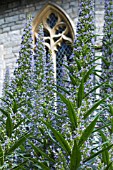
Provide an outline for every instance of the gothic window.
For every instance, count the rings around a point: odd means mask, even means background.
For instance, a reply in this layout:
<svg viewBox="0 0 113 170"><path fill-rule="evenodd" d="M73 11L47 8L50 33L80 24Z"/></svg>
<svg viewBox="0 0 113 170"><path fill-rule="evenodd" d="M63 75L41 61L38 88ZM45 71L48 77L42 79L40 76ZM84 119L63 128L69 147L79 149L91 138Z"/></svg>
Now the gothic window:
<svg viewBox="0 0 113 170"><path fill-rule="evenodd" d="M60 85L62 72L62 66L64 58L68 61L70 60L70 56L72 52L72 48L71 46L73 42L74 36L74 32L71 20L70 19L64 11L59 7L51 3L48 3L44 8L36 17L33 23L33 27L34 37L37 33L38 26L41 22L43 24L44 28L44 35L46 50L46 52L51 51L52 56L53 60L54 68L54 76L56 81L58 85Z"/></svg>

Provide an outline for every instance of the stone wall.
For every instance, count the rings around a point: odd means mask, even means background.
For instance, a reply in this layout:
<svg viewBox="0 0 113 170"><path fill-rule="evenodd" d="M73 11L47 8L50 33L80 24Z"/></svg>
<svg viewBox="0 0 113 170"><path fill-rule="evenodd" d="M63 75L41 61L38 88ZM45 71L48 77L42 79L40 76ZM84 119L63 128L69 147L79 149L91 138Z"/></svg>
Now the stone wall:
<svg viewBox="0 0 113 170"><path fill-rule="evenodd" d="M72 20L74 24L75 29L78 17L78 12L79 0L50 0L52 1L46 0L5 0L1 2L0 3L0 48L2 48L2 50L0 53L0 71L1 69L4 74L6 66L10 67L10 72L12 73L15 66L16 59L18 58L18 54L20 47L21 38L23 30L26 20L27 16L31 13L33 17L35 17L42 7L49 2L55 3L65 10L65 11L69 16ZM96 33L98 33L102 35L103 20L104 8L103 1L101 5L99 0L95 0L95 11L96 29ZM0 90L2 84L3 76L0 75ZM97 38L97 39L100 44L100 38ZM2 74L1 71L0 74ZM1 63L3 62L4 64Z"/></svg>

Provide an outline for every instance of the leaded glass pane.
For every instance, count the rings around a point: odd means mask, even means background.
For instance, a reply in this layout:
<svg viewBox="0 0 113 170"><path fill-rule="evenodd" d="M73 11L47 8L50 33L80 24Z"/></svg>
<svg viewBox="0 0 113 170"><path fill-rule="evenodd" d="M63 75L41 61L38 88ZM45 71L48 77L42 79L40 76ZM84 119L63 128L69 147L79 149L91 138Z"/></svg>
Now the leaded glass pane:
<svg viewBox="0 0 113 170"><path fill-rule="evenodd" d="M64 57L65 55L66 57L67 63L70 62L70 57L72 52L72 48L71 47L69 43L68 45L68 42L63 41L61 45L61 46L58 47L58 50L56 54L56 65L57 79L57 84L62 86L63 72Z"/></svg>
<svg viewBox="0 0 113 170"><path fill-rule="evenodd" d="M47 22L51 29L52 28L55 26L58 19L58 17L53 13L51 13L48 18L47 21Z"/></svg>

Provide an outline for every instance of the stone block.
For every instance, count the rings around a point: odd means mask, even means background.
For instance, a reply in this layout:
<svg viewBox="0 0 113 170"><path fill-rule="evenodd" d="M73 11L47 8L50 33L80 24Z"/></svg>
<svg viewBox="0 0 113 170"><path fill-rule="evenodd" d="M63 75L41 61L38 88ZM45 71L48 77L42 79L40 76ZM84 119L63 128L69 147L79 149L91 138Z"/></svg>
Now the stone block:
<svg viewBox="0 0 113 170"><path fill-rule="evenodd" d="M78 1L72 1L68 4L71 4L69 5L75 7L78 6Z"/></svg>
<svg viewBox="0 0 113 170"><path fill-rule="evenodd" d="M4 19L0 19L0 25L4 24L5 20L4 22Z"/></svg>
<svg viewBox="0 0 113 170"><path fill-rule="evenodd" d="M69 10L69 3L65 3L67 4L64 4L63 9L67 10L68 8Z"/></svg>
<svg viewBox="0 0 113 170"><path fill-rule="evenodd" d="M8 35L7 33L2 33L4 34L0 34L0 44L1 44L7 41Z"/></svg>
<svg viewBox="0 0 113 170"><path fill-rule="evenodd" d="M3 29L3 34L5 32L9 32L10 31L10 27L6 27L4 28Z"/></svg>
<svg viewBox="0 0 113 170"><path fill-rule="evenodd" d="M0 28L0 34L2 34L3 30L4 29Z"/></svg>
<svg viewBox="0 0 113 170"><path fill-rule="evenodd" d="M19 16L17 15L9 17L7 17L5 18L5 22L8 23L16 21L19 19Z"/></svg>
<svg viewBox="0 0 113 170"><path fill-rule="evenodd" d="M26 15L24 14L20 14L19 17L20 21L21 20L26 18Z"/></svg>
<svg viewBox="0 0 113 170"><path fill-rule="evenodd" d="M68 14L72 13L72 8L68 8L70 9L66 9L68 10L66 11Z"/></svg>
<svg viewBox="0 0 113 170"><path fill-rule="evenodd" d="M17 25L11 26L11 30L13 31L14 30L19 30L24 27L22 26L24 25L18 24L20 25L15 24Z"/></svg>

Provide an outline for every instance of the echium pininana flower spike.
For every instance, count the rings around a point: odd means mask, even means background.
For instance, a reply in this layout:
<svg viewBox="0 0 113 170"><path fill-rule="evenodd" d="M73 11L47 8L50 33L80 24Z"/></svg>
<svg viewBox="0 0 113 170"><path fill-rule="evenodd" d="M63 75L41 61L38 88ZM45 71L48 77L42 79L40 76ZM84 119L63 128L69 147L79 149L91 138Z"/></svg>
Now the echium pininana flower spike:
<svg viewBox="0 0 113 170"><path fill-rule="evenodd" d="M84 98L83 98L81 103L79 105L79 97L78 92L79 92L85 95L86 94L92 89L94 88L94 77L93 73L90 75L88 77L86 81L84 81L84 77L89 70L94 66L95 66L95 62L93 62L94 58L94 49L95 37L94 32L95 28L94 17L94 1L90 0L85 1L83 0L80 1L79 15L77 27L77 33L75 39L74 45L72 58L73 62L71 65L73 72L72 70L71 76L73 76L76 81L75 84L73 83L72 82L73 86L71 89L71 90L73 93L74 99L73 97L74 102L73 103L77 114L78 122L78 127L76 130L76 135L74 134L72 134L73 139L75 135L78 140L83 131L87 126L87 123L85 119L84 121L84 114L91 106L94 101L94 97L92 93L91 94L91 95ZM85 157L88 151L88 146L85 145L84 147L84 151L82 156ZM88 117L88 121L90 122L92 121L92 117ZM81 91L80 91L82 88L83 92ZM82 81L83 83L83 88L82 85Z"/></svg>
<svg viewBox="0 0 113 170"><path fill-rule="evenodd" d="M17 61L16 66L14 70L14 74L12 79L11 82L10 89L9 89L17 103L18 103L19 110L18 111L19 114L15 114L17 115L17 121L19 121L19 118L24 117L24 119L27 115L25 114L28 112L29 108L27 107L31 97L31 92L30 83L31 73L32 71L31 64L33 53L33 44L32 31L31 20L28 20L26 25L24 29L24 36L22 37L21 48L19 53L19 57ZM25 103L24 106L21 106L22 101L23 102ZM15 120L16 122L16 117Z"/></svg>
<svg viewBox="0 0 113 170"><path fill-rule="evenodd" d="M103 79L101 81L107 82L109 85L109 87L108 88L104 88L101 90L105 93L100 93L104 95L108 93L112 94L110 96L111 99L113 96L113 92L112 88L113 84L113 75L112 77L113 73L113 52L112 47L113 49L113 42L112 44L113 40L113 21L112 16L113 18L113 11L112 13L113 9L112 4L113 4L112 0L106 0L105 3L105 15L104 20L105 18L104 29L103 45L102 50L102 55L104 59L102 63L102 75ZM113 101L109 101L110 103ZM106 59L106 63L105 61Z"/></svg>
<svg viewBox="0 0 113 170"><path fill-rule="evenodd" d="M103 30L104 34L103 38L102 53L103 60L102 61L102 67L101 65L102 71L100 81L104 83L105 83L101 88L101 93L100 93L102 98L106 96L107 96L106 103L105 105L104 103L104 111L102 115L101 116L101 120L102 120L99 125L102 126L105 124L102 122L106 122L106 124L113 121L113 116L110 111L109 106L113 107L113 1L111 0L106 0L104 1L105 5L104 24L104 28ZM108 129L104 130L103 128L103 131L104 135L106 136L108 141L112 141L112 134L113 136L112 126L108 126L110 127L108 128L112 130L110 132ZM109 156L110 160L108 161L112 161L113 157L113 149L111 148L109 152ZM105 162L103 164L107 166Z"/></svg>
<svg viewBox="0 0 113 170"><path fill-rule="evenodd" d="M8 90L10 82L10 73L8 65L6 68L5 76L4 77L3 88L2 92L3 90L3 94L1 95L5 96L6 94L6 92L4 91Z"/></svg>
<svg viewBox="0 0 113 170"><path fill-rule="evenodd" d="M34 87L36 89L37 93L37 103L38 101L37 105L40 105L40 107L43 101L43 95L44 85L44 81L43 81L45 78L45 71L46 57L46 53L44 43L43 28L41 24L39 27L39 30L36 38L36 42L34 56L35 63L34 72L35 78L36 76L35 80L36 84L35 82ZM39 110L41 111L40 108Z"/></svg>
<svg viewBox="0 0 113 170"><path fill-rule="evenodd" d="M94 48L95 38L94 31L95 27L94 20L94 1L88 0L89 1L85 1L81 0L79 12L79 17L77 27L77 34L75 38L73 53L73 73L72 73L76 78L77 81L76 82L77 87L74 86L75 92L76 90L75 94L78 90L75 88L78 88L79 85L83 76L95 63L93 62L94 58ZM85 85L85 93L86 93L93 87L93 83L92 83L94 79L94 76L90 76L90 77Z"/></svg>
<svg viewBox="0 0 113 170"><path fill-rule="evenodd" d="M4 102L2 100L1 105L3 108L7 108L9 106L7 105L8 102L10 105L11 101L11 98L10 100L8 93L7 95L7 91L9 91L10 87L10 80L11 82L10 77L10 71L8 65L6 68L4 79L2 92L2 96L4 100L5 101L6 100L7 101L7 104L6 102Z"/></svg>
<svg viewBox="0 0 113 170"><path fill-rule="evenodd" d="M24 85L27 85L28 84L27 81L29 79L29 75L31 71L31 63L33 52L33 44L32 31L31 20L29 20L24 30L24 35L22 39L20 52L19 53L19 57L17 61L17 66L14 71L15 80L14 81L16 81L17 86L17 87L21 86L21 88L23 87L24 89ZM18 80L17 82L16 79ZM18 83L19 81L19 85Z"/></svg>

